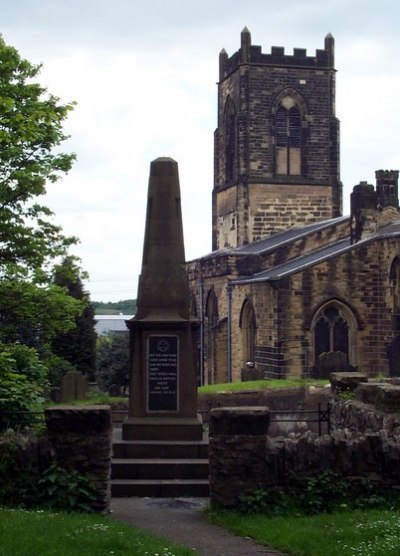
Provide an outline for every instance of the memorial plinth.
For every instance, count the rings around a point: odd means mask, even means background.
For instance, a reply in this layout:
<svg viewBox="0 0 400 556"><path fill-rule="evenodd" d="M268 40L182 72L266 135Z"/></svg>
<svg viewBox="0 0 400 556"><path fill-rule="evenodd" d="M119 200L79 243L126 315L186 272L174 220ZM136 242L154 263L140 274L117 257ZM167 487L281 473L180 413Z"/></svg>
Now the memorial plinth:
<svg viewBox="0 0 400 556"><path fill-rule="evenodd" d="M141 274L139 280L136 315L126 323L130 333L130 355L131 367L129 413L122 430L123 440L200 440L202 436L202 422L197 413L197 395L196 334L198 322L191 317L189 305L189 291L186 272L178 168L177 163L169 158L159 158L151 163L147 207L146 223Z"/></svg>

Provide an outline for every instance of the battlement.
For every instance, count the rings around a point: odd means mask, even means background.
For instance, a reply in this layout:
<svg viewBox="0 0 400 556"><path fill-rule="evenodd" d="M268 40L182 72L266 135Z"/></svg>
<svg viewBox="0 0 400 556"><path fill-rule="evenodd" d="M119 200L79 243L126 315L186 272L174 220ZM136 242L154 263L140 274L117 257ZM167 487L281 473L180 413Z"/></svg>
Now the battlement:
<svg viewBox="0 0 400 556"><path fill-rule="evenodd" d="M285 47L272 46L270 54L262 53L261 46L251 45L251 34L245 26L241 34L241 48L230 57L224 49L220 52L220 81L225 78L242 64L256 64L270 66L282 66L334 69L334 37L329 33L325 38L324 49L320 49L316 50L315 56L307 56L307 49L299 48L293 48L293 54L285 54Z"/></svg>
<svg viewBox="0 0 400 556"><path fill-rule="evenodd" d="M399 203L398 200L398 184L399 170L378 170L375 172L376 180L376 189L378 197L378 205L381 209L388 206L392 206L398 208Z"/></svg>

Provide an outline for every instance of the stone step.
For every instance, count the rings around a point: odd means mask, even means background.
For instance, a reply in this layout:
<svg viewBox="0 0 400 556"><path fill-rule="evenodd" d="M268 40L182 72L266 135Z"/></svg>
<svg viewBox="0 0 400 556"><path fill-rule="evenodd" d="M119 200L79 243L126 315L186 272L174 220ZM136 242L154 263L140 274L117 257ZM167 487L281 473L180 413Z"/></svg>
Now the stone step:
<svg viewBox="0 0 400 556"><path fill-rule="evenodd" d="M209 481L205 479L193 480L141 480L113 479L111 482L111 493L112 497L157 497L161 498L172 497L209 497Z"/></svg>
<svg viewBox="0 0 400 556"><path fill-rule="evenodd" d="M174 479L178 480L185 479L208 479L209 467L208 459L190 458L163 459L147 458L134 459L128 458L114 458L112 461L112 479L151 479L155 480Z"/></svg>
<svg viewBox="0 0 400 556"><path fill-rule="evenodd" d="M197 459L201 458L208 459L208 441L195 441L191 442L185 441L128 441L118 440L113 443L113 458L125 458L164 458L168 459L185 458L193 458Z"/></svg>

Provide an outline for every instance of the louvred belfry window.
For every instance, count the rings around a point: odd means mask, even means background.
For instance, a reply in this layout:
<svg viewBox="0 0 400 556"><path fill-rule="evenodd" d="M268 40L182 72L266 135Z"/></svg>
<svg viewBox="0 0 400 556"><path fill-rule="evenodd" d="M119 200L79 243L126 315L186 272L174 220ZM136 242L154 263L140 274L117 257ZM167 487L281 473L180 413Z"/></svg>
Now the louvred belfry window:
<svg viewBox="0 0 400 556"><path fill-rule="evenodd" d="M235 144L236 140L235 125L235 112L233 103L229 97L226 103L225 114L225 175L227 181L231 180L234 176L235 158Z"/></svg>
<svg viewBox="0 0 400 556"><path fill-rule="evenodd" d="M301 175L301 122L300 111L296 105L288 109L281 105L278 108L275 115L275 134L276 156L276 173L279 175Z"/></svg>

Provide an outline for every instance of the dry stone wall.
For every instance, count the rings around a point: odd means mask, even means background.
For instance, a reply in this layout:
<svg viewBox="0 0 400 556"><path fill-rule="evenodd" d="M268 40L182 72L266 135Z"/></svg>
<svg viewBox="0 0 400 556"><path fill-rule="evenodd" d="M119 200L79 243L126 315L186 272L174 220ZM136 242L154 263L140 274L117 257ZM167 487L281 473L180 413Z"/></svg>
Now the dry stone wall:
<svg viewBox="0 0 400 556"><path fill-rule="evenodd" d="M59 466L69 469L74 469L81 473L89 475L96 489L96 499L92 502L93 509L97 512L105 513L109 510L110 494L111 446L112 429L111 418L111 411L109 406L87 406L83 407L69 406L49 407L45 413L49 441L54 458Z"/></svg>
<svg viewBox="0 0 400 556"><path fill-rule="evenodd" d="M319 436L308 431L304 434L273 438L268 435L269 411L268 407L220 408L211 411L210 428L210 494L212 502L225 507L235 507L241 497L250 494L259 488L286 486L293 476L299 479L318 475L329 469L346 477L369 478L390 486L400 487L400 386L396 384L368 383L360 382L359 378L349 387L348 373L343 373L343 383L340 387L340 373L336 373L335 389L331 399L332 431L330 435ZM242 427L241 420L247 423L254 422L254 427ZM346 391L346 396L340 395L341 390ZM265 430L259 425L262 421Z"/></svg>

